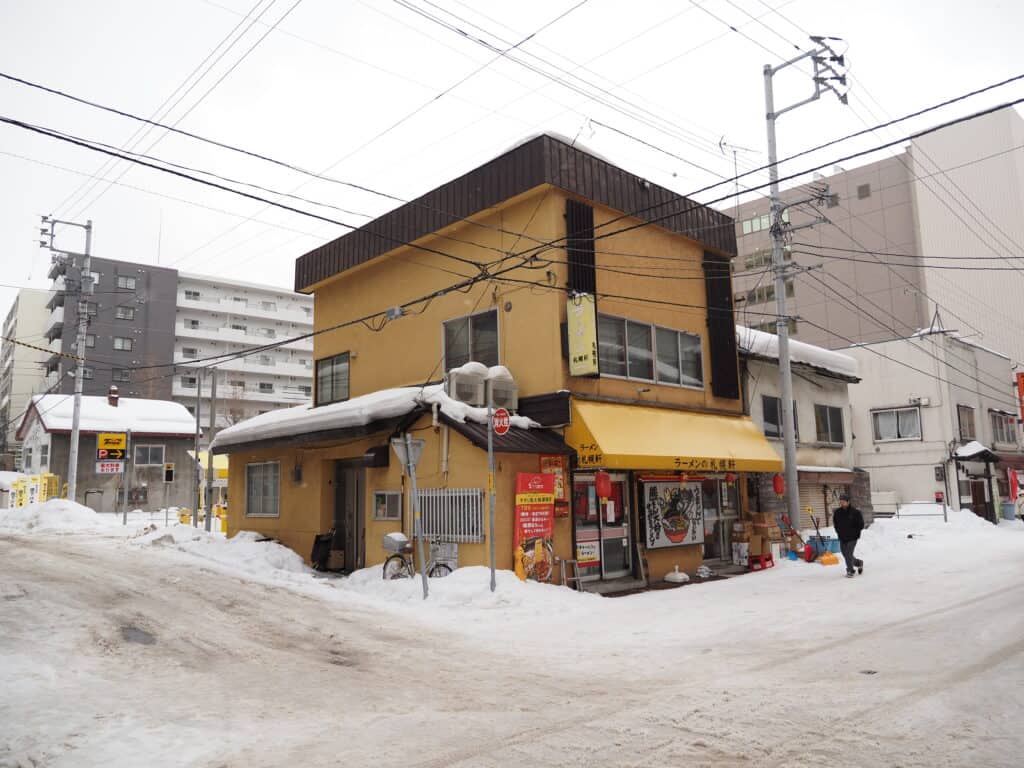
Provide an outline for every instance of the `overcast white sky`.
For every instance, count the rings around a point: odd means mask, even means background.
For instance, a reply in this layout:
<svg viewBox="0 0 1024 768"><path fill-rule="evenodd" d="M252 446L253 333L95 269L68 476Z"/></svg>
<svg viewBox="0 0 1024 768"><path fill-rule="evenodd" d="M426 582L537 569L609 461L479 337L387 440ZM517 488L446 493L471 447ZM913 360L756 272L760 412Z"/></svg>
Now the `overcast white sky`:
<svg viewBox="0 0 1024 768"><path fill-rule="evenodd" d="M739 155L749 167L766 161L762 67L796 55L808 32L847 39L853 84L849 109L829 97L780 119L780 156L793 152L1022 72L1020 32L1024 27L1024 4L1017 2L774 0L520 0L514 3L485 0L225 0L46 2L42 0L0 0L0 71L147 117L155 114L180 128L404 198L420 194L488 159L529 134L548 130L572 137L635 172L685 194L732 172L732 158L716 148L720 139L755 151ZM20 286L45 287L49 255L36 246L40 213L95 222L94 254L291 287L295 257L348 230L137 166L108 165L101 155L0 123L0 312L5 313ZM171 161L343 208L347 213L298 201L295 206L358 225L396 205L392 200L311 178L153 128L134 149ZM140 124L0 79L0 115L119 146L127 146ZM1024 95L1024 85L1017 83L907 124L908 131ZM503 49L571 10L509 55L492 62L496 54L417 13L408 6L449 21ZM778 77L777 104L800 99L809 89L809 77L793 70ZM891 132L829 150L782 172L824 162L899 134ZM716 177L586 119L623 131L715 173ZM211 70L186 93L179 88L213 51ZM524 63L573 84L574 90L530 70ZM698 196L705 203L728 192L726 188Z"/></svg>

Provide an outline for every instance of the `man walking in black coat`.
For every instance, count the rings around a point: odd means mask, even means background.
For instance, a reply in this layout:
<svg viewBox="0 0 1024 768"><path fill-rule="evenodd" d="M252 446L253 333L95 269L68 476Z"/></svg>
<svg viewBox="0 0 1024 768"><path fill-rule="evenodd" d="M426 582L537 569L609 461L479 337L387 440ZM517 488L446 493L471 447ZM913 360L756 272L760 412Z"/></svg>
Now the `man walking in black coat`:
<svg viewBox="0 0 1024 768"><path fill-rule="evenodd" d="M846 576L849 578L854 576L854 567L858 573L863 573L863 561L855 557L854 552L857 542L864 527L864 522L862 514L858 509L850 505L850 499L848 494L844 493L839 496L841 506L833 511L833 525L840 542L842 554L844 558L847 571Z"/></svg>

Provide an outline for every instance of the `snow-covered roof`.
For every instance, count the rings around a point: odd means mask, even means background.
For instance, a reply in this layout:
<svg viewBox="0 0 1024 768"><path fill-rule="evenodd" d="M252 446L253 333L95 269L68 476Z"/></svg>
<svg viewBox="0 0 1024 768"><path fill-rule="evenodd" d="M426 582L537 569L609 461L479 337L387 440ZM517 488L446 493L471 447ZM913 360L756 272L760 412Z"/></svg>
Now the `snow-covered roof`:
<svg viewBox="0 0 1024 768"><path fill-rule="evenodd" d="M824 466L806 465L798 465L797 469L800 472L815 473L853 473L855 469L847 467Z"/></svg>
<svg viewBox="0 0 1024 768"><path fill-rule="evenodd" d="M196 421L184 405L170 401L120 397L117 407L109 404L106 396L81 396L80 431L88 433L130 431L134 434L181 436L195 435ZM51 394L34 396L18 431L25 428L31 418L38 417L46 432L70 432L72 428L74 397L70 395Z"/></svg>
<svg viewBox="0 0 1024 768"><path fill-rule="evenodd" d="M27 477L27 475L18 472L8 471L0 471L0 490L10 490L11 484L12 483L20 479Z"/></svg>
<svg viewBox="0 0 1024 768"><path fill-rule="evenodd" d="M971 441L958 448L954 451L954 455L958 458L965 459L970 459L986 453L990 454L994 453L989 448L977 441Z"/></svg>
<svg viewBox="0 0 1024 768"><path fill-rule="evenodd" d="M791 339L789 345L791 361L805 364L831 373L850 378L858 378L858 365L856 359L847 355L804 342ZM737 325L736 330L738 343L742 352L774 360L778 360L778 339L777 335Z"/></svg>
<svg viewBox="0 0 1024 768"><path fill-rule="evenodd" d="M448 396L441 384L422 387L410 387L387 389L356 397L346 401L315 407L310 403L303 405L269 412L241 422L219 432L213 441L212 449L221 449L228 446L315 432L365 426L374 422L404 416L420 407L429 408L436 403L445 415L460 423L468 421L483 423L487 421L487 409L467 405ZM541 426L527 417L513 416L510 423L514 427L524 429Z"/></svg>

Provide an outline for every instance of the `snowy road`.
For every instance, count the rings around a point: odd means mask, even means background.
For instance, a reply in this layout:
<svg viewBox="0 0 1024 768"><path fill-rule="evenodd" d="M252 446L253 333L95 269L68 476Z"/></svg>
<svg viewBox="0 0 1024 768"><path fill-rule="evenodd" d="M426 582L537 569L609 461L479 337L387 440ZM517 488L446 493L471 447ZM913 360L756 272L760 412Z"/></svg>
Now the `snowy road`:
<svg viewBox="0 0 1024 768"><path fill-rule="evenodd" d="M836 570L797 563L725 582L614 600L571 596L584 610L452 611L450 621L408 622L395 605L383 610L318 581L306 591L246 578L178 552L143 548L102 535L0 535L0 766L438 766L548 765L553 766L1019 766L1024 760L1024 547L1024 532L1011 545L988 552L984 577L978 579L976 553L958 552L928 573L882 562L861 579L841 580Z"/></svg>

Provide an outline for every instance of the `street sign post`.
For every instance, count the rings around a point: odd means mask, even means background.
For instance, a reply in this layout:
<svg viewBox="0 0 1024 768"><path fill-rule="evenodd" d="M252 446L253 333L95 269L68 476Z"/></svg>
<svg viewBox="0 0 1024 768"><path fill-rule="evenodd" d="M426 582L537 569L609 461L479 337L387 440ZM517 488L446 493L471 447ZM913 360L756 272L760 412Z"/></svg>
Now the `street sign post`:
<svg viewBox="0 0 1024 768"><path fill-rule="evenodd" d="M510 428L510 414L508 410L504 408L496 408L493 413L493 429L495 434L500 435L506 434Z"/></svg>

